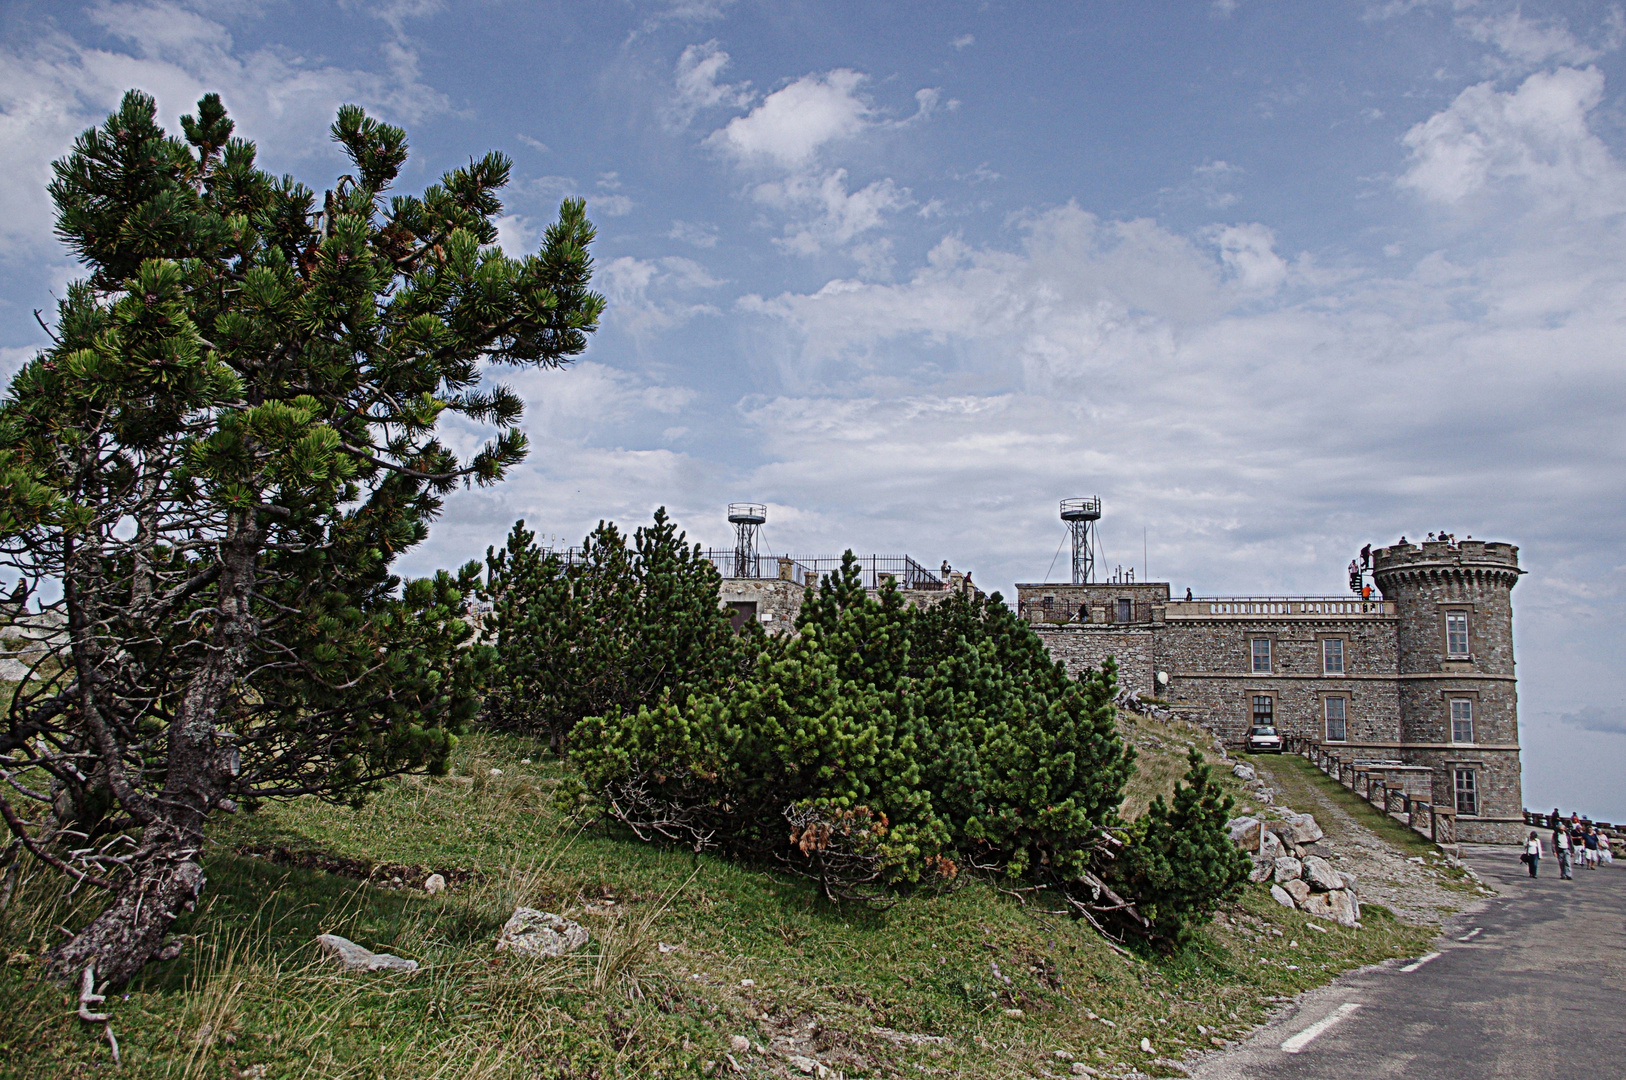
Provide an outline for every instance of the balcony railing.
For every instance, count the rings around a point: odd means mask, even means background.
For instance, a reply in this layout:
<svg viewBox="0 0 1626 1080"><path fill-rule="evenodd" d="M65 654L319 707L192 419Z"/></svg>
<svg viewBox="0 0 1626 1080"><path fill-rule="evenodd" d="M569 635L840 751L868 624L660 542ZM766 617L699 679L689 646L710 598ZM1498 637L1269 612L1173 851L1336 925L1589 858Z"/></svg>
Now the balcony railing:
<svg viewBox="0 0 1626 1080"><path fill-rule="evenodd" d="M711 549L704 552L705 557L714 563L725 578L742 578L792 581L800 585L814 584L820 577L840 570L843 559L839 556L803 558L765 554L747 557L742 563L734 549ZM894 580L900 589L920 591L941 591L948 585L937 572L928 569L906 555L872 555L857 557L856 561L864 588L875 589L887 578Z"/></svg>
<svg viewBox="0 0 1626 1080"><path fill-rule="evenodd" d="M1397 613L1394 601L1335 597L1205 597L1188 600L1170 600L1166 606L1166 618L1170 620L1185 619L1222 619L1287 618L1303 619L1395 617Z"/></svg>

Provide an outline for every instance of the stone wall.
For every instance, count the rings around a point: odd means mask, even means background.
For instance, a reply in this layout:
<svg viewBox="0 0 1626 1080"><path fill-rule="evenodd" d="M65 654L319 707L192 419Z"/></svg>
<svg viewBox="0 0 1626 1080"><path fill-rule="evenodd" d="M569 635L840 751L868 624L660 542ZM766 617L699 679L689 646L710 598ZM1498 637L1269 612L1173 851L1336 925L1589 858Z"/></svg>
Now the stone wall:
<svg viewBox="0 0 1626 1080"><path fill-rule="evenodd" d="M1397 660L1396 619L1384 617L1363 617L1346 620L1261 619L1245 620L1172 619L1158 628L1156 664L1170 675L1166 699L1205 707L1211 728L1226 742L1240 745L1252 720L1252 698L1256 695L1272 696L1277 727L1286 734L1325 740L1324 699L1333 695L1346 700L1346 745L1395 748L1398 744L1400 708L1394 674ZM1323 670L1323 640L1336 637L1343 644L1344 674L1326 674ZM1252 639L1260 637L1271 640L1271 673L1252 674Z"/></svg>
<svg viewBox="0 0 1626 1080"><path fill-rule="evenodd" d="M1050 625L1039 623L1033 627L1053 658L1063 663L1069 674L1075 676L1087 669L1099 668L1106 657L1112 656L1118 664L1119 687L1153 696L1156 645L1153 626L1070 625Z"/></svg>

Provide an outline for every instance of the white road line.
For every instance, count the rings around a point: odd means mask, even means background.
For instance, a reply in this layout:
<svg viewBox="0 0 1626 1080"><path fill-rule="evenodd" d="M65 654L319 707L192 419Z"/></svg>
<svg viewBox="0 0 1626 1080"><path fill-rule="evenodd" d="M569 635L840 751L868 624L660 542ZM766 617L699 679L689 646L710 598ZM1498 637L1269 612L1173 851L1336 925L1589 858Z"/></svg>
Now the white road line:
<svg viewBox="0 0 1626 1080"><path fill-rule="evenodd" d="M1295 1054L1302 1052L1312 1041L1343 1020L1360 1008L1361 1004L1351 1002L1342 1005L1333 1013L1286 1040L1280 1045L1280 1049L1286 1053Z"/></svg>
<svg viewBox="0 0 1626 1080"><path fill-rule="evenodd" d="M1412 963L1401 968L1400 971L1404 973L1414 972L1426 964L1439 957L1442 954L1438 952L1430 952Z"/></svg>
<svg viewBox="0 0 1626 1080"><path fill-rule="evenodd" d="M1466 942L1471 940L1482 932L1482 927L1475 927L1467 934L1457 939L1460 942Z"/></svg>

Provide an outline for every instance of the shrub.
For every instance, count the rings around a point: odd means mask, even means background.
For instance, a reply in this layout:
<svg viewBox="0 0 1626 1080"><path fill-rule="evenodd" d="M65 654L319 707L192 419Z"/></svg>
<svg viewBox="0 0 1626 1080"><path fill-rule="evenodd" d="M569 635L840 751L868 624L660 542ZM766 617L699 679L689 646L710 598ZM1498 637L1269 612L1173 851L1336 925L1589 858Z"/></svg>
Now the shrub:
<svg viewBox="0 0 1626 1080"><path fill-rule="evenodd" d="M689 546L662 509L656 510L652 525L637 530L630 545L615 525L601 523L573 556L542 550L523 521L516 523L503 550L487 550L487 597L493 604L486 631L495 638L497 661L485 707L486 718L495 727L547 737L556 748L582 718L659 701L664 694L682 702L692 693L717 691L748 659L717 600L721 576L696 546Z"/></svg>
<svg viewBox="0 0 1626 1080"><path fill-rule="evenodd" d="M1181 945L1194 925L1207 919L1218 905L1236 897L1251 868L1250 860L1230 841L1225 825L1234 803L1212 782L1211 769L1194 748L1189 754L1185 782L1176 786L1171 807L1158 795L1146 813L1129 827L1126 847L1113 866L1109 878L1125 894L1134 897L1142 926L1131 919L1118 920L1166 945Z"/></svg>
<svg viewBox="0 0 1626 1080"><path fill-rule="evenodd" d="M775 858L820 879L829 896L877 896L876 888L946 882L968 865L1003 875L1061 881L1079 878L1103 859L1133 757L1113 729L1113 668L1072 681L999 598L951 597L922 613L912 611L889 581L870 598L849 552L840 571L825 578L804 604L795 636L763 641L753 673L726 692L587 718L572 734L572 755L610 814L646 838L658 835Z"/></svg>

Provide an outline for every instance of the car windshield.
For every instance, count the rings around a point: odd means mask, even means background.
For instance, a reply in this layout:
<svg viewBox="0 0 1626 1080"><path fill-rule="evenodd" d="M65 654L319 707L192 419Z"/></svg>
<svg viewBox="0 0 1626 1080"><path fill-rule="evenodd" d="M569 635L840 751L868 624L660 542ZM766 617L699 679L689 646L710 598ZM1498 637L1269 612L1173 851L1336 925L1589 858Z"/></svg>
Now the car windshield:
<svg viewBox="0 0 1626 1080"><path fill-rule="evenodd" d="M1270 726L1254 727L1252 733L1254 736L1272 736L1276 734L1275 728Z"/></svg>

